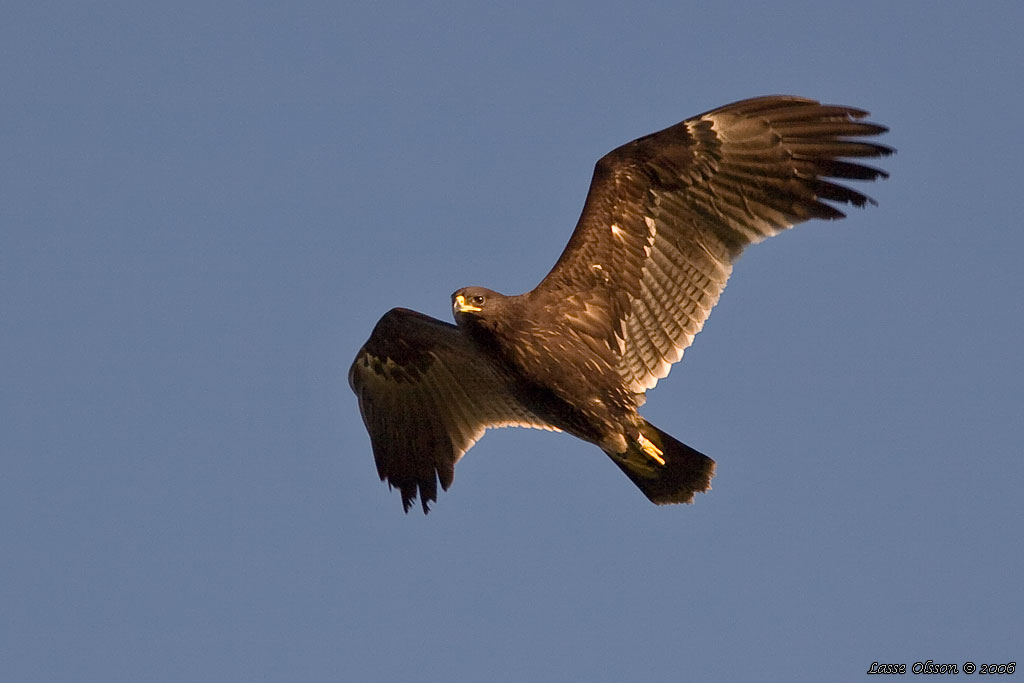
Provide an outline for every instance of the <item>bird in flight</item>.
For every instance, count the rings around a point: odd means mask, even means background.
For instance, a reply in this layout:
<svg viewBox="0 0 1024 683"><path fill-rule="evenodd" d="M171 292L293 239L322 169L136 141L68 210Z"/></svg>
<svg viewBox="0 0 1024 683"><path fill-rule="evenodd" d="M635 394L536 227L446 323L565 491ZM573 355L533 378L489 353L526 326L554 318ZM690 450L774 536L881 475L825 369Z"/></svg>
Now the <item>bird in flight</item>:
<svg viewBox="0 0 1024 683"><path fill-rule="evenodd" d="M425 514L437 495L437 482L446 491L453 482L455 464L489 428L516 426L562 431L598 446L654 504L691 503L695 493L709 490L716 462L646 421L638 412L648 391L679 361L717 302L742 250L805 220L844 218L836 203L860 207L874 200L830 179L875 180L888 174L854 160L887 156L893 149L864 139L888 129L863 120L867 111L791 96L766 96L734 102L625 144L599 159L577 227L553 268L532 291L510 297L482 287L465 287L451 296L455 325L399 307L382 316L350 368L349 379L369 434L379 478L399 490L406 513L418 496Z"/></svg>

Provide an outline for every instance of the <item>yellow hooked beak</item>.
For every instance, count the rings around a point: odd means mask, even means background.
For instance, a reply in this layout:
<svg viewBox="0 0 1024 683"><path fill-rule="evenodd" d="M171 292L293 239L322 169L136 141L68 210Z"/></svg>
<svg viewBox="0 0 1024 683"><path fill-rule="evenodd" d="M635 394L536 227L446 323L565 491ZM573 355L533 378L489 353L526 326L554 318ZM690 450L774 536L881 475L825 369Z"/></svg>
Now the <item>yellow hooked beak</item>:
<svg viewBox="0 0 1024 683"><path fill-rule="evenodd" d="M481 311L482 308L467 303L464 295L459 294L455 298L455 312L472 312Z"/></svg>

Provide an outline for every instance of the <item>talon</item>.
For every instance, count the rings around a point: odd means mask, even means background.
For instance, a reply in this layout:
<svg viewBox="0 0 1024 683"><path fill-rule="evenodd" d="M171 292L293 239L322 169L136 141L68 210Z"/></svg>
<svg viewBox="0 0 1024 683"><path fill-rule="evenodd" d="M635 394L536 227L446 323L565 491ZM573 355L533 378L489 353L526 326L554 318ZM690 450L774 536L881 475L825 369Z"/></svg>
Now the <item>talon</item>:
<svg viewBox="0 0 1024 683"><path fill-rule="evenodd" d="M663 452L652 442L641 433L638 438L638 442L644 452L650 457L661 465L666 465L666 461L662 458Z"/></svg>

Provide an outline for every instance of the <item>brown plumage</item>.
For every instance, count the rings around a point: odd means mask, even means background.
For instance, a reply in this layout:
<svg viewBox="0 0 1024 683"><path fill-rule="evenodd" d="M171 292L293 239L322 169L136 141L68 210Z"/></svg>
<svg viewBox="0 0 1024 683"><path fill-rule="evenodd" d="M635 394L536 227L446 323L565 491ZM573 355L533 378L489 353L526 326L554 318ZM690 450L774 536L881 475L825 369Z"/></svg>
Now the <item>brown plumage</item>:
<svg viewBox="0 0 1024 683"><path fill-rule="evenodd" d="M873 199L825 178L872 180L887 176L883 171L845 159L887 156L892 149L859 139L885 132L885 127L861 121L866 111L789 96L770 96L736 102L618 147L598 161L580 220L559 260L535 290L511 297L474 286L457 291L452 298L457 327L405 309L394 309L383 316L354 361L348 376L371 438L379 476L400 490L406 512L418 493L425 513L436 498L436 481L449 488L457 461L489 427L522 426L564 431L599 446L654 503L692 502L694 492L709 490L715 462L651 425L637 413L646 391L667 375L700 330L724 288L734 262L744 248L810 218L837 219L845 215L827 201L863 206Z"/></svg>

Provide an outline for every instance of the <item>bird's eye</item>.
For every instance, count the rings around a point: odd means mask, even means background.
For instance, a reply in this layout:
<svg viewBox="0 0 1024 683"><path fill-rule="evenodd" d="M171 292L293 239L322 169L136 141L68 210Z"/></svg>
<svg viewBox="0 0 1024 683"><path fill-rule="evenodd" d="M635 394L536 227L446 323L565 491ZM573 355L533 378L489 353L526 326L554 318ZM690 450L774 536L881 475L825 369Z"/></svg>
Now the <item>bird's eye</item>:
<svg viewBox="0 0 1024 683"><path fill-rule="evenodd" d="M473 304L478 306L483 305L484 301L485 301L485 297L481 295L476 295L471 298Z"/></svg>

